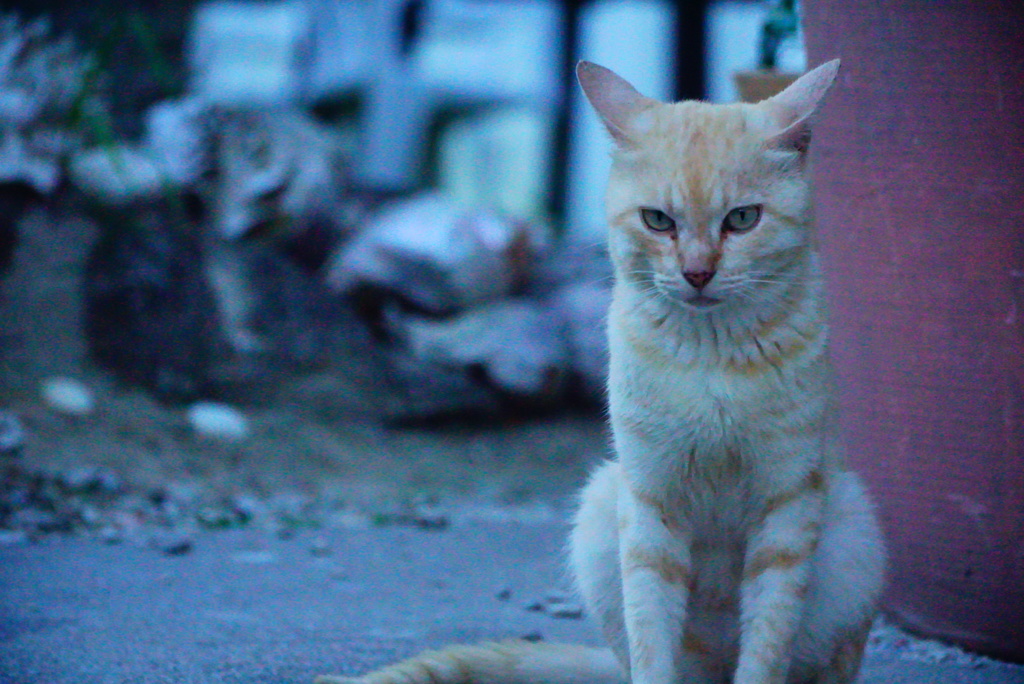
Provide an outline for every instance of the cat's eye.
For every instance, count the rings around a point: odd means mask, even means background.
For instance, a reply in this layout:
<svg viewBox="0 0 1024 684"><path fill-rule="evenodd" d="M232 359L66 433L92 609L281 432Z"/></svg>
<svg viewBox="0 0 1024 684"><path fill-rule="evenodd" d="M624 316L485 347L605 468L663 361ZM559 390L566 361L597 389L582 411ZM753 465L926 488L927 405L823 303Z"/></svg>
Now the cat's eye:
<svg viewBox="0 0 1024 684"><path fill-rule="evenodd" d="M665 213L656 209L642 208L640 211L642 220L646 227L653 231L660 232L666 232L674 230L676 226L675 221Z"/></svg>
<svg viewBox="0 0 1024 684"><path fill-rule="evenodd" d="M722 226L723 232L745 232L753 229L758 223L761 217L762 209L761 205L749 205L732 209L726 216Z"/></svg>

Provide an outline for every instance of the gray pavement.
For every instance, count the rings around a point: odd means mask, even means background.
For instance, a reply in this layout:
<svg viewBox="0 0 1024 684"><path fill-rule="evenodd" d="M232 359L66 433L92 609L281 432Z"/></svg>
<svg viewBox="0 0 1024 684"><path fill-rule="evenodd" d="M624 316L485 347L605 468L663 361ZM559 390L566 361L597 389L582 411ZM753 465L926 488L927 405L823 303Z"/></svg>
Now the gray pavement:
<svg viewBox="0 0 1024 684"><path fill-rule="evenodd" d="M525 636L555 641L599 643L587 621L554 617L527 607L566 587L562 559L566 526L555 522L478 522L456 523L441 531L399 526L301 531L286 540L259 529L202 532L186 552L173 555L143 543L108 544L83 536L48 536L36 542L8 542L0 547L0 681L11 684L251 682L309 683L316 674L331 672L355 674L427 648L450 643ZM1024 684L1024 668L992 661L959 659L906 648L891 639L871 646L861 684Z"/></svg>

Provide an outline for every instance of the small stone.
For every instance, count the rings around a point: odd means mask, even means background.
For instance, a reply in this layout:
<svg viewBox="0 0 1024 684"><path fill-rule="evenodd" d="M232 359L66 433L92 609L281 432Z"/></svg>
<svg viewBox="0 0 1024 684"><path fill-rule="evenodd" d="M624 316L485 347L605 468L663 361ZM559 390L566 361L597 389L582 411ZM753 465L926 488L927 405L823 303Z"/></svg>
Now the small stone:
<svg viewBox="0 0 1024 684"><path fill-rule="evenodd" d="M327 540L322 537L315 537L312 541L310 548L311 554L318 557L322 557L330 555L332 552L332 548Z"/></svg>
<svg viewBox="0 0 1024 684"><path fill-rule="evenodd" d="M117 527L113 525L105 525L99 529L97 534L100 540L110 545L121 543L124 538L123 532Z"/></svg>
<svg viewBox="0 0 1024 684"><path fill-rule="evenodd" d="M0 530L0 547L13 546L27 544L30 540L29 535L23 530L8 530Z"/></svg>
<svg viewBox="0 0 1024 684"><path fill-rule="evenodd" d="M242 413L229 405L217 402L198 402L189 407L186 416L194 431L201 436L227 441L236 442L245 440L249 436L250 432L248 421Z"/></svg>
<svg viewBox="0 0 1024 684"><path fill-rule="evenodd" d="M344 510L332 513L329 517L331 524L335 526L353 530L358 529L369 529L372 525L372 518L366 514L353 511Z"/></svg>
<svg viewBox="0 0 1024 684"><path fill-rule="evenodd" d="M577 604L570 602L550 602L545 608L545 612L553 618L562 619L580 619L583 615L582 607Z"/></svg>
<svg viewBox="0 0 1024 684"><path fill-rule="evenodd" d="M83 465L69 469L59 475L59 480L67 489L78 492L93 491L108 494L116 493L121 487L121 481L117 474L110 468L92 465Z"/></svg>
<svg viewBox="0 0 1024 684"><path fill-rule="evenodd" d="M542 612L545 610L545 606L544 602L538 600L527 603L524 607L527 611L534 612Z"/></svg>
<svg viewBox="0 0 1024 684"><path fill-rule="evenodd" d="M449 521L446 516L438 514L422 514L414 516L414 526L420 529L435 531L441 531L447 529L449 525Z"/></svg>
<svg viewBox="0 0 1024 684"><path fill-rule="evenodd" d="M58 515L52 512L33 507L16 510L10 518L10 522L17 527L26 530L40 532L65 531L70 527L66 520L62 520Z"/></svg>
<svg viewBox="0 0 1024 684"><path fill-rule="evenodd" d="M181 556L190 552L193 548L193 541L189 536L182 534L168 533L170 534L157 536L152 541L153 545L166 555L171 556Z"/></svg>
<svg viewBox="0 0 1024 684"><path fill-rule="evenodd" d="M160 499L157 503L167 500L173 501L186 507L191 506L197 502L202 494L200 485L195 482L189 481L176 481L165 484L161 490L154 490L150 496Z"/></svg>
<svg viewBox="0 0 1024 684"><path fill-rule="evenodd" d="M78 510L78 515L82 522L84 524L89 527L99 527L102 521L102 516L99 510L94 506L87 504L82 504Z"/></svg>
<svg viewBox="0 0 1024 684"><path fill-rule="evenodd" d="M503 588L496 594L496 598L500 601L506 601L510 600L512 594L511 590L507 588Z"/></svg>
<svg viewBox="0 0 1024 684"><path fill-rule="evenodd" d="M248 494L239 494L232 497L229 502L230 507L239 520L243 524L258 518L265 517L267 513L267 506L256 497Z"/></svg>
<svg viewBox="0 0 1024 684"><path fill-rule="evenodd" d="M204 527L211 529L221 529L229 527L236 523L236 518L228 511L218 507L208 506L204 506L197 511L196 516L196 520Z"/></svg>
<svg viewBox="0 0 1024 684"><path fill-rule="evenodd" d="M541 632L535 631L522 635L520 638L525 641L533 643L542 642L544 638Z"/></svg>
<svg viewBox="0 0 1024 684"><path fill-rule="evenodd" d="M50 407L60 413L76 416L86 416L94 410L94 399L92 391L81 381L67 377L52 377L42 381L41 390L43 398Z"/></svg>

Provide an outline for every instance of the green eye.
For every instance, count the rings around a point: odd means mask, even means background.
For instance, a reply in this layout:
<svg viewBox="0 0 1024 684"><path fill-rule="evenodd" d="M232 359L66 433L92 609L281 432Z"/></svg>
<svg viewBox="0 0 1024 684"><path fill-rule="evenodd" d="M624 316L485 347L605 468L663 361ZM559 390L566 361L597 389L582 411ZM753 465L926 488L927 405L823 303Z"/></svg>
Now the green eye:
<svg viewBox="0 0 1024 684"><path fill-rule="evenodd" d="M676 226L674 220L662 211L655 209L642 208L640 211L643 222L650 230L657 232L666 232L674 230Z"/></svg>
<svg viewBox="0 0 1024 684"><path fill-rule="evenodd" d="M723 221L722 228L723 232L745 232L753 229L758 223L761 217L762 211L761 205L750 205L734 208L728 213Z"/></svg>

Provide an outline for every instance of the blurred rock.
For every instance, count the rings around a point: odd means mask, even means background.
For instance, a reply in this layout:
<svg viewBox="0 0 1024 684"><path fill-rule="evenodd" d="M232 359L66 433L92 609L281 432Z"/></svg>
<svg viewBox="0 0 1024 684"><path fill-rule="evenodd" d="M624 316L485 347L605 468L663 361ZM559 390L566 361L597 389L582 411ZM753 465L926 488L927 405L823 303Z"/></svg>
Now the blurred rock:
<svg viewBox="0 0 1024 684"><path fill-rule="evenodd" d="M92 66L91 59L80 53L70 39L52 37L47 20L39 19L23 24L15 13L2 13L0 18L0 136L3 140L0 150L0 183L22 182L44 196L53 191L60 181L61 163L65 155L80 144L79 136L72 127L73 108L85 109L96 104L85 92L88 73Z"/></svg>
<svg viewBox="0 0 1024 684"><path fill-rule="evenodd" d="M194 547L194 538L188 533L176 530L161 530L154 531L150 534L149 543L151 547L161 551L164 555L171 556L181 556L190 553Z"/></svg>
<svg viewBox="0 0 1024 684"><path fill-rule="evenodd" d="M84 416L90 414L95 406L95 402L93 392L87 385L76 379L68 377L52 377L44 380L41 384L41 393L44 400L51 408L60 413L76 416Z"/></svg>
<svg viewBox="0 0 1024 684"><path fill-rule="evenodd" d="M490 392L497 399L528 407L548 405L561 395L568 368L568 352L557 318L540 303L523 299L510 299L476 307L450 319L434 320L408 315L397 324L404 347L402 354L425 367L453 371L463 376L467 382ZM471 391L455 397L447 393L436 398L436 405L454 409L453 401L463 401L462 410L478 410L480 406Z"/></svg>
<svg viewBox="0 0 1024 684"><path fill-rule="evenodd" d="M389 293L414 309L436 314L451 313L511 295L521 289L528 278L531 263L548 245L543 230L533 225L505 218L481 208L468 209L457 206L439 194L427 194L390 205L378 213L330 262L326 275L327 281L337 292L349 294L368 288Z"/></svg>
<svg viewBox="0 0 1024 684"><path fill-rule="evenodd" d="M18 223L23 213L30 204L42 197L31 185L21 181L0 182L0 274L4 273L9 267L13 261L15 248L18 243Z"/></svg>
<svg viewBox="0 0 1024 684"><path fill-rule="evenodd" d="M16 546L21 545L28 544L31 540L28 534L23 530L8 530L4 529L0 531L0 547Z"/></svg>
<svg viewBox="0 0 1024 684"><path fill-rule="evenodd" d="M93 249L85 268L85 332L94 360L123 379L151 389L162 400L180 400L195 397L210 384L210 370L216 355L225 354L225 343L219 335L215 303L201 267L203 260L198 228L187 216L187 208L169 198L134 204L124 209L96 208L97 217L102 223L102 236Z"/></svg>
<svg viewBox="0 0 1024 684"><path fill-rule="evenodd" d="M91 67L91 60L79 52L69 38L59 39L51 35L48 22L42 18L23 24L15 13L0 11L0 138L3 142L0 146L0 275L9 267L17 239L17 223L28 203L52 193L60 183L62 162L69 153L80 145L80 138L72 120L74 110L87 111L98 102L86 92L87 73Z"/></svg>
<svg viewBox="0 0 1024 684"><path fill-rule="evenodd" d="M13 412L5 409L0 409L0 456L11 456L16 455L18 451L24 443L25 439L25 432L23 424L19 416Z"/></svg>
<svg viewBox="0 0 1024 684"><path fill-rule="evenodd" d="M284 107L218 111L212 124L214 135L214 164L217 178L212 191L212 222L215 233L224 240L236 240L252 233L290 235L301 234L308 222L325 219L339 227L352 220L346 195L345 160L336 134L301 110Z"/></svg>
<svg viewBox="0 0 1024 684"><path fill-rule="evenodd" d="M112 469L103 466L87 465L80 465L68 469L60 474L58 479L69 491L82 493L115 494L122 488L121 478Z"/></svg>
<svg viewBox="0 0 1024 684"><path fill-rule="evenodd" d="M611 286L592 281L568 284L555 291L548 300L554 315L563 322L565 338L569 353L569 366L581 397L592 404L604 404L608 357L606 330L607 311L611 301Z"/></svg>

